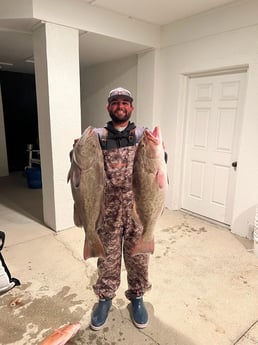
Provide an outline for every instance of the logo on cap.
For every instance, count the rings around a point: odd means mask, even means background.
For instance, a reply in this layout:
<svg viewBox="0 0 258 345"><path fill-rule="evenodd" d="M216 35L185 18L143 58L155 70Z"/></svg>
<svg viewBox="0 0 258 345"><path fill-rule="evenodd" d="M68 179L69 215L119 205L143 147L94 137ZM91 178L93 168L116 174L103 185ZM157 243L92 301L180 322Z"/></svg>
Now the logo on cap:
<svg viewBox="0 0 258 345"><path fill-rule="evenodd" d="M129 90L125 89L121 87L118 87L118 88L111 90L109 94L108 101L109 102L113 99L117 97L122 96L128 99L129 99L132 103L133 99Z"/></svg>

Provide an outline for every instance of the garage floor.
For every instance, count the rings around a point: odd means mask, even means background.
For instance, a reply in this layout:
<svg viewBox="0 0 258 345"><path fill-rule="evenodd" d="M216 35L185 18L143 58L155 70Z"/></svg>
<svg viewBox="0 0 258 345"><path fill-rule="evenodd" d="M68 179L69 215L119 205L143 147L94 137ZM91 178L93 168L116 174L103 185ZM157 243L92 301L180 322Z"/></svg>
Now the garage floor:
<svg viewBox="0 0 258 345"><path fill-rule="evenodd" d="M76 227L56 233L44 226L42 211L42 190L27 188L25 177L19 172L8 177L0 178L0 229L6 233L6 242L2 253L13 276L21 280L21 285L0 296L0 345L35 345L55 329L64 324L81 321L81 330L66 344L83 345L251 345L258 344L258 258L253 252L251 241L233 235L228 229L180 211L172 211L166 210L160 219L156 231L156 243L155 252L150 259L150 277L153 287L145 296L146 305L149 313L149 326L142 330L136 329L131 322L128 302L124 296L126 288L126 273L123 266L121 285L114 300L108 320L104 328L97 332L88 328L92 307L98 301L91 288L97 277L96 259L90 259L85 262L82 257L83 230Z"/></svg>

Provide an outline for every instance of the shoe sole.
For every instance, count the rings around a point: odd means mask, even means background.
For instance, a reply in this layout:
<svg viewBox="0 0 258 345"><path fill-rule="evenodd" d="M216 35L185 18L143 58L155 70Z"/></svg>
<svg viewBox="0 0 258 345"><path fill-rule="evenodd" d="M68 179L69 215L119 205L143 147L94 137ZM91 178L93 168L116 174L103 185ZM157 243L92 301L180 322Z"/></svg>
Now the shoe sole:
<svg viewBox="0 0 258 345"><path fill-rule="evenodd" d="M95 331L97 331L103 328L106 323L106 320L102 325L98 326L92 325L94 324L90 324L90 328Z"/></svg>
<svg viewBox="0 0 258 345"><path fill-rule="evenodd" d="M13 282L11 283L7 286L3 287L0 288L0 294L4 293L12 289L15 285L15 283Z"/></svg>
<svg viewBox="0 0 258 345"><path fill-rule="evenodd" d="M138 324L134 319L133 321L134 325L138 328L141 329L145 328L148 324L148 322L144 324Z"/></svg>

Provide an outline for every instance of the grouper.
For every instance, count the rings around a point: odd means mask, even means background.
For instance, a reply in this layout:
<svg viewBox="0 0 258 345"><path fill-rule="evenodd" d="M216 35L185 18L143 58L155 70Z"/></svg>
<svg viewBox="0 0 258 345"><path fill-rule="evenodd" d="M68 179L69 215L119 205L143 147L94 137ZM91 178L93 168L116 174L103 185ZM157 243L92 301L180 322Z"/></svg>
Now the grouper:
<svg viewBox="0 0 258 345"><path fill-rule="evenodd" d="M136 150L133 169L133 184L134 206L133 216L137 223L141 225L143 229L141 238L137 241L132 253L134 255L142 253L146 253L153 254L154 250L154 230L158 219L163 212L168 182L167 175L167 169L165 159L164 145L162 139L161 132L159 127L155 127L153 132L146 129L143 136L140 141Z"/></svg>
<svg viewBox="0 0 258 345"><path fill-rule="evenodd" d="M92 127L88 127L74 145L71 161L71 167L68 174L68 182L70 179L71 188L74 201L74 224L78 227L83 227L85 232L84 254L83 255L85 260L91 257L105 257L105 252L101 241L97 233L98 228L102 226L104 211L104 198L105 176L103 154L100 145L98 136Z"/></svg>

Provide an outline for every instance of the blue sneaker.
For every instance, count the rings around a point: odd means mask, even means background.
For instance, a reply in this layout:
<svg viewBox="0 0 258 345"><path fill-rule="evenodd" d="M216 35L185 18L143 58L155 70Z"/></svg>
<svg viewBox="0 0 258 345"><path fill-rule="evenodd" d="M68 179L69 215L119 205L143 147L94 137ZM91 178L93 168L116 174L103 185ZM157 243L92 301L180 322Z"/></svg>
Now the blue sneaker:
<svg viewBox="0 0 258 345"><path fill-rule="evenodd" d="M112 299L100 299L98 305L92 314L90 327L94 330L100 330L104 325L107 319L110 308L112 304Z"/></svg>
<svg viewBox="0 0 258 345"><path fill-rule="evenodd" d="M144 328L147 326L148 322L148 314L145 306L143 301L143 297L141 296L137 297L133 297L131 300L132 306L132 316L133 322L137 328Z"/></svg>

